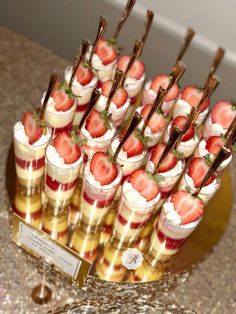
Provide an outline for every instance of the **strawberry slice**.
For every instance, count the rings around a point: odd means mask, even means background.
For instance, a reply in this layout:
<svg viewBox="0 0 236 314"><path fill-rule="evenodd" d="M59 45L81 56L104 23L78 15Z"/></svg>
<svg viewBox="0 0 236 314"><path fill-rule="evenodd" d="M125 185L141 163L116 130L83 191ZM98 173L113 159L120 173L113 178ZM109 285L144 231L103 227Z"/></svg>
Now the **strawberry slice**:
<svg viewBox="0 0 236 314"><path fill-rule="evenodd" d="M224 128L229 128L229 127L236 115L236 111L231 103L226 101L221 101L217 103L216 103L213 108L211 114L212 119L213 123L217 123L221 125Z"/></svg>
<svg viewBox="0 0 236 314"><path fill-rule="evenodd" d="M114 47L107 41L103 39L100 39L97 43L96 47L95 48L95 52L99 57L104 65L107 65L111 63L117 59L117 53Z"/></svg>
<svg viewBox="0 0 236 314"><path fill-rule="evenodd" d="M196 157L192 159L189 165L187 172L189 176L193 179L195 187L197 188L199 187L209 168L208 164L207 166L205 159L201 157ZM213 174L208 180L204 186L206 186L213 182L213 181L215 178L215 176Z"/></svg>
<svg viewBox="0 0 236 314"><path fill-rule="evenodd" d="M75 100L71 98L70 97L65 91L64 89L58 89L53 93L53 97L55 104L55 109L58 111L62 111L64 112L69 110L74 104Z"/></svg>
<svg viewBox="0 0 236 314"><path fill-rule="evenodd" d="M87 119L86 120L85 127L87 131L91 134L92 138L97 138L103 136L107 131L107 130L104 119L102 119L101 114L101 113L96 110L92 110Z"/></svg>
<svg viewBox="0 0 236 314"><path fill-rule="evenodd" d="M138 80L143 76L145 69L144 65L140 60L136 60L133 64L131 68L128 72L128 76L137 80ZM124 72L126 71L130 58L130 56L125 55L120 58L117 65L118 69Z"/></svg>
<svg viewBox="0 0 236 314"><path fill-rule="evenodd" d="M171 131L171 133L173 129L175 125L176 126L181 130L183 130L187 122L188 118L188 117L183 116L179 116L174 119L172 124ZM195 126L191 125L183 137L181 141L184 142L185 142L193 138L195 131L194 127Z"/></svg>
<svg viewBox="0 0 236 314"><path fill-rule="evenodd" d="M91 69L91 68L84 66L86 65L81 64L77 70L75 75L78 82L83 86L84 86L90 83L93 78L93 73Z"/></svg>
<svg viewBox="0 0 236 314"><path fill-rule="evenodd" d="M183 90L181 94L181 98L187 102L193 107L197 107L198 106L203 94L203 91L194 86L188 85ZM200 109L201 112L205 111L208 107L210 102L209 98L207 98L202 105Z"/></svg>
<svg viewBox="0 0 236 314"><path fill-rule="evenodd" d="M202 201L200 199L193 196L190 193L186 191L179 191L171 195L171 200L173 203L175 210L181 217L182 223L180 224L187 224L193 222L202 216L204 209L204 205Z"/></svg>
<svg viewBox="0 0 236 314"><path fill-rule="evenodd" d="M148 126L151 130L153 132L158 132L164 129L166 125L166 120L163 114L162 113L154 112L154 113L151 118L148 124ZM152 107L152 105L150 104L148 104L144 106L141 112L141 115L145 121Z"/></svg>
<svg viewBox="0 0 236 314"><path fill-rule="evenodd" d="M69 133L65 132L62 132L57 135L54 140L54 146L56 149L58 153L64 160L65 164L71 164L75 162L80 158L81 154L81 152L78 144L73 143L72 139Z"/></svg>
<svg viewBox="0 0 236 314"><path fill-rule="evenodd" d="M215 155L218 154L218 153L223 146L224 145L224 141L222 137L220 136L213 136L209 138L208 138L206 142L206 149L211 153Z"/></svg>
<svg viewBox="0 0 236 314"><path fill-rule="evenodd" d="M151 201L153 199L158 195L159 189L156 181L149 176L146 172L146 171L142 169L137 169L139 170L136 170L131 174L129 178L129 182L132 184L133 188L139 192L147 201Z"/></svg>
<svg viewBox="0 0 236 314"><path fill-rule="evenodd" d="M24 127L25 133L28 136L29 140L29 144L32 144L39 140L43 133L43 128L38 124L36 115L32 112L26 112L23 117L22 119L22 123Z"/></svg>
<svg viewBox="0 0 236 314"><path fill-rule="evenodd" d="M92 173L95 179L100 182L101 185L107 185L114 181L118 174L118 169L115 163L109 160L109 158L107 154L103 152L98 152L93 155L93 156L90 163L90 170Z"/></svg>
<svg viewBox="0 0 236 314"><path fill-rule="evenodd" d="M169 152L161 164L161 165L158 172L161 173L168 171L172 169L176 166L177 162L177 158L175 156L172 152ZM150 160L152 161L155 166L157 165L166 146L166 144L162 143L164 144L157 144L154 148L152 152Z"/></svg>
<svg viewBox="0 0 236 314"><path fill-rule="evenodd" d="M144 145L141 140L138 137L137 138L133 132L128 138L122 148L127 154L128 158L139 155L143 152L145 148Z"/></svg>
<svg viewBox="0 0 236 314"><path fill-rule="evenodd" d="M169 76L164 74L160 74L160 75L155 76L153 80L152 81L150 88L157 93L158 93L160 87L164 88L165 90L168 86L170 82L170 80ZM165 101L168 102L175 99L178 95L179 93L179 89L177 84L175 83L171 89L170 89L165 98Z"/></svg>
<svg viewBox="0 0 236 314"><path fill-rule="evenodd" d="M119 87L116 91L112 99L112 100L115 104L117 108L119 108L123 106L126 102L128 98L128 94L126 90L122 87ZM110 80L106 81L102 84L102 89L101 91L104 96L108 97L110 93L112 85L112 81Z"/></svg>

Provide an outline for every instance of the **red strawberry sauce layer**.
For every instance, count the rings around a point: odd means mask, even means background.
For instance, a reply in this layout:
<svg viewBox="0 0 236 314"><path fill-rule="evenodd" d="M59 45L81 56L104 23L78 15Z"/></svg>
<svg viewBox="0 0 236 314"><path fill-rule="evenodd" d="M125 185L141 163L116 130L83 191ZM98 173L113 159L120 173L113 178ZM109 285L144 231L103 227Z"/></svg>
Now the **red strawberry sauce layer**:
<svg viewBox="0 0 236 314"><path fill-rule="evenodd" d="M165 242L165 245L166 249L173 250L180 248L183 245L187 238L177 239L173 239L167 236L159 230L156 230L157 236L160 242L163 243Z"/></svg>
<svg viewBox="0 0 236 314"><path fill-rule="evenodd" d="M23 169L33 168L31 169L36 170L37 170L43 167L44 167L45 163L45 157L39 158L41 159L29 160L31 161L21 159L16 156L15 157L15 161L17 165Z"/></svg>
<svg viewBox="0 0 236 314"><path fill-rule="evenodd" d="M46 183L48 187L54 191L60 190L64 192L69 190L73 188L76 184L77 183L77 179L73 181L67 183L63 183L63 184L53 179L51 176L47 175L46 178Z"/></svg>
<svg viewBox="0 0 236 314"><path fill-rule="evenodd" d="M79 105L81 104L79 104L77 105L76 112L82 112L86 110L88 105L88 103L84 104Z"/></svg>
<svg viewBox="0 0 236 314"><path fill-rule="evenodd" d="M52 131L53 135L56 135L63 132L67 132L71 130L73 125L71 121L69 124L61 128L52 128Z"/></svg>
<svg viewBox="0 0 236 314"><path fill-rule="evenodd" d="M148 218L144 221L142 222L138 222L134 223L127 221L120 213L118 216L118 220L122 225L126 225L129 224L129 227L132 229L138 229L145 225L148 221L152 213L151 212L149 216L148 214Z"/></svg>
<svg viewBox="0 0 236 314"><path fill-rule="evenodd" d="M84 190L83 197L86 201L87 202L91 205L93 205L98 208L103 208L111 205L112 201L113 201L114 195L109 199L99 200L91 198L91 196L89 196Z"/></svg>

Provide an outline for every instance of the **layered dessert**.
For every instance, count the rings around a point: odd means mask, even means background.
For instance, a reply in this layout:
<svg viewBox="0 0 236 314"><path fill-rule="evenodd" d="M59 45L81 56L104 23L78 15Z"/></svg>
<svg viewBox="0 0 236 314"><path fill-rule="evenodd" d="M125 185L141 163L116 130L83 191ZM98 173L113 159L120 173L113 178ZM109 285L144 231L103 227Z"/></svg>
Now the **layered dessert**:
<svg viewBox="0 0 236 314"><path fill-rule="evenodd" d="M96 72L98 77L98 87L102 87L101 86L104 81L111 80L114 74L117 63L117 60L118 56L116 47L114 42L108 40L102 39L97 40L99 41L96 44L94 52L92 57L91 64L93 68ZM87 55L88 59L92 50L92 46L90 46L90 50Z"/></svg>
<svg viewBox="0 0 236 314"><path fill-rule="evenodd" d="M210 114L205 123L203 131L203 137L206 138L214 136L220 136L224 135L229 127L236 116L236 108L235 104L233 104L227 101L220 101L215 104L212 109Z"/></svg>
<svg viewBox="0 0 236 314"><path fill-rule="evenodd" d="M73 120L73 126L78 126L81 120L81 119L87 108L87 106L91 98L94 88L96 88L98 80L96 73L89 65L89 64L85 62L79 66L75 74L72 85L71 89L73 94L76 96L77 102L76 112L75 112ZM65 69L65 80L67 84L69 84L73 70L71 66Z"/></svg>
<svg viewBox="0 0 236 314"><path fill-rule="evenodd" d="M13 209L14 213L21 217L28 223L29 223L35 227L40 227L42 222L43 210L42 199L40 190L35 193L32 195L27 195L23 189L17 186L14 202Z"/></svg>
<svg viewBox="0 0 236 314"><path fill-rule="evenodd" d="M221 136L211 136L210 138L204 139L201 140L195 152L195 156L205 158L211 164L214 160L216 156L224 145L225 143L225 139ZM232 159L232 153L228 158L221 163L217 170L218 175L222 173L224 169L228 166Z"/></svg>
<svg viewBox="0 0 236 314"><path fill-rule="evenodd" d="M45 112L45 121L51 126L53 134L54 135L58 134L64 131L70 131L73 125L73 121L77 106L77 99L71 90L71 88L64 82L62 82L56 86L48 100L47 105ZM41 101L43 104L45 93Z"/></svg>
<svg viewBox="0 0 236 314"><path fill-rule="evenodd" d="M14 144L15 162L16 168L17 180L20 185L25 188L34 188L41 185L43 181L44 177L45 165L45 154L46 148L51 138L51 130L44 123L35 113L31 112L26 112L23 117L21 121L17 122L14 126Z"/></svg>
<svg viewBox="0 0 236 314"><path fill-rule="evenodd" d="M47 195L48 201L51 205L56 207L58 206L63 207L69 204L77 183L79 173L83 158L83 154L78 144L76 144L76 139L70 133L66 132L62 132L56 136L52 144L48 145L46 152L47 165L46 166L45 190Z"/></svg>
<svg viewBox="0 0 236 314"><path fill-rule="evenodd" d="M153 215L149 222L147 222L140 232L139 237L136 243L135 242L135 246L138 250L143 251L145 250L149 242L150 236L151 232L152 233L155 223L155 217L157 215Z"/></svg>
<svg viewBox="0 0 236 314"><path fill-rule="evenodd" d="M100 240L100 244L102 244L106 245L110 238L112 234L113 223L115 218L117 205L117 201L113 201L109 210L104 219L104 221L101 234Z"/></svg>
<svg viewBox="0 0 236 314"><path fill-rule="evenodd" d="M135 104L142 89L144 83L145 77L145 67L143 63L143 62L138 59L138 60L134 61L134 62L131 67L127 74L123 85L128 94L131 99L130 105L125 116L125 120L127 120L132 116L133 112L135 109ZM130 56L125 55L120 58L117 64L117 68L125 73L128 66L128 64L130 60Z"/></svg>
<svg viewBox="0 0 236 314"><path fill-rule="evenodd" d="M110 120L107 111L100 112L94 109L89 115L85 123L81 129L80 135L79 135L81 139L85 139L87 143L83 145L83 149L88 159L92 157L94 153L101 151L106 152L108 148L109 148L114 137L116 132L116 129L113 124Z"/></svg>
<svg viewBox="0 0 236 314"><path fill-rule="evenodd" d="M80 212L80 204L81 196L82 178L81 180L82 175L80 174L77 182L76 187L72 196L71 201L69 208L69 220L70 224L75 225L77 222L79 218ZM83 168L81 165L81 169Z"/></svg>
<svg viewBox="0 0 236 314"><path fill-rule="evenodd" d="M92 233L87 232L83 231L81 227L78 225L74 231L72 235L72 237L70 241L70 248L76 252L82 257L92 263L96 260L98 253L98 249L100 236L100 232Z"/></svg>
<svg viewBox="0 0 236 314"><path fill-rule="evenodd" d="M176 149L179 154L180 154L182 158L186 158L190 157L193 153L198 144L199 140L196 127L192 124L191 124L187 131L181 138L181 140ZM165 134L164 141L167 143L170 137L170 135L176 125L180 130L183 130L188 120L188 116L178 116L169 124Z"/></svg>
<svg viewBox="0 0 236 314"><path fill-rule="evenodd" d="M120 250L116 248L113 244L109 242L104 248L101 256L96 263L96 273L100 279L106 280L108 281L121 282L123 279L126 273L127 269L123 266L121 258L122 256L123 250Z"/></svg>
<svg viewBox="0 0 236 314"><path fill-rule="evenodd" d="M156 98L160 88L161 86L164 90L165 89L167 88L169 84L171 79L168 75L164 74L160 74L160 75L155 76L152 80L148 81L145 85L143 92L142 104L143 106L153 104ZM166 116L171 111L174 105L176 99L179 93L179 88L177 84L175 83L171 89L168 92L162 105L162 110Z"/></svg>
<svg viewBox="0 0 236 314"><path fill-rule="evenodd" d="M130 274L127 280L129 282L142 282L155 281L160 279L163 277L164 269L164 265L160 265L153 267L147 262L149 261L144 260L140 266Z"/></svg>
<svg viewBox="0 0 236 314"><path fill-rule="evenodd" d="M82 189L81 200L81 205L80 209L81 215L81 224L91 226L96 229L102 225L106 214L107 214L122 179L122 171L120 166L113 160L111 156L103 152L98 152L93 155L92 160L88 160L84 168L84 173Z"/></svg>
<svg viewBox="0 0 236 314"><path fill-rule="evenodd" d="M152 147L156 145L160 140L166 128L167 124L167 117L163 114L162 110L157 109L152 115L145 129L144 134L148 139L147 144L148 147ZM152 108L152 104L148 104L137 110L143 118L142 122L140 124L140 128L141 130L147 118Z"/></svg>
<svg viewBox="0 0 236 314"><path fill-rule="evenodd" d="M62 244L65 245L68 243L69 235L68 213L69 212L65 209L61 209L55 210L55 208L51 208L48 206L45 210L43 215L43 219L42 230L46 233L51 236L51 238L56 240Z"/></svg>
<svg viewBox="0 0 236 314"><path fill-rule="evenodd" d="M146 224L151 217L154 209L160 199L160 195L158 185L154 178L144 170L138 169L133 172L124 182L119 204L117 210L117 214L113 226L113 237L118 240L120 244L129 245L133 244L137 239L143 226Z"/></svg>
<svg viewBox="0 0 236 314"><path fill-rule="evenodd" d="M188 85L183 89L174 105L173 113L173 117L174 119L179 116L187 116L191 113L190 112L193 107L195 108L198 106L203 95L203 90L200 89L194 86ZM210 100L208 97L201 106L199 115L195 122L198 125L202 124L207 116L209 109Z"/></svg>
<svg viewBox="0 0 236 314"><path fill-rule="evenodd" d="M160 190L161 198L158 204L158 208L160 208L165 200L169 195L172 190L180 177L184 169L185 161L182 159L177 158L172 149L167 155L161 164L159 168L157 173L159 181L158 182ZM153 173L166 147L165 143L157 144L152 151L149 159L146 165L146 171Z"/></svg>
<svg viewBox="0 0 236 314"><path fill-rule="evenodd" d="M119 127L123 121L125 115L130 103L130 99L126 90L121 85L116 91L114 95L110 104L108 112L111 114L111 120L116 127ZM110 94L111 89L112 85L112 81L108 79L108 81L103 82L101 89L101 95L98 100L96 105L96 109L100 112L101 112L105 109L109 94Z"/></svg>
<svg viewBox="0 0 236 314"><path fill-rule="evenodd" d="M201 220L204 209L203 202L199 198L192 196L189 192L181 190L171 195L171 196L164 204L156 227L151 236L151 240L150 245L147 251L149 258L153 263L167 260L177 253L180 248L189 236L196 228Z"/></svg>
<svg viewBox="0 0 236 314"><path fill-rule="evenodd" d="M200 187L203 180L210 167L210 163L209 165L207 158L198 157L194 157L189 164L187 169L182 178L178 188L180 190L184 190L189 191L193 193ZM212 175L207 181L203 187L198 195L200 199L205 203L203 204L207 204L211 198L215 195L220 186L220 181L219 177L216 176L218 175Z"/></svg>

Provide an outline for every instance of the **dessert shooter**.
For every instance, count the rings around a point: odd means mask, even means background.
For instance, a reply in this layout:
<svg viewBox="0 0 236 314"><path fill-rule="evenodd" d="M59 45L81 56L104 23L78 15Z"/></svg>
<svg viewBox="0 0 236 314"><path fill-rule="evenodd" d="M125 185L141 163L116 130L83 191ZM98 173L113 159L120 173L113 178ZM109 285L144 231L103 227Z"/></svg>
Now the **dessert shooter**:
<svg viewBox="0 0 236 314"><path fill-rule="evenodd" d="M129 246L133 244L137 239L143 226L147 223L151 216L156 205L160 198L159 188L157 183L152 175L141 169L137 169L124 181L123 188L117 211L117 214L113 226L113 233L112 237L119 243L119 246Z"/></svg>
<svg viewBox="0 0 236 314"><path fill-rule="evenodd" d="M111 119L113 123L116 127L119 127L123 121L125 115L128 108L130 104L130 99L126 90L121 86L119 86L116 91L113 97L112 96L111 104L109 108L109 113L111 113ZM101 95L96 105L96 109L100 112L104 110L106 106L107 100L111 91L112 85L113 84L112 80L108 80L102 83L101 91ZM120 70L115 70L118 71Z"/></svg>
<svg viewBox="0 0 236 314"><path fill-rule="evenodd" d="M116 163L112 156L106 153L102 152L96 152L90 160L88 160L84 168L84 174L82 187L81 200L81 204L80 208L81 216L79 222L81 225L88 226L94 231L99 229L103 225L104 218L108 211L116 193L122 179L122 172L121 168L118 163Z"/></svg>
<svg viewBox="0 0 236 314"><path fill-rule="evenodd" d="M96 72L94 71L89 62L85 59L85 55L90 43L86 42L84 39L81 45L81 50L79 58L76 58L75 62L73 67L70 66L65 69L65 81L71 89L71 90L76 97L77 101L77 105L73 120L73 126L78 126L80 122L82 117L86 110L91 98L93 90L97 85L98 80Z"/></svg>
<svg viewBox="0 0 236 314"><path fill-rule="evenodd" d="M201 220L204 209L204 203L198 198L193 196L187 191L180 190L170 196L170 197L164 204L156 227L151 236L150 245L146 253L146 259L154 265L156 263L167 260L177 253L180 248L189 236L197 227Z"/></svg>
<svg viewBox="0 0 236 314"><path fill-rule="evenodd" d="M213 107L210 114L207 119L204 126L203 132L203 136L206 140L208 137L217 136L222 136L226 133L232 122L236 116L236 105L230 102L223 100L218 102L213 106Z"/></svg>
<svg viewBox="0 0 236 314"><path fill-rule="evenodd" d="M113 77L117 63L118 55L117 42L118 36L121 30L133 7L135 3L135 0L128 0L125 8L121 15L119 22L111 39L107 40L103 38L104 33L105 29L102 33L98 33L95 43L90 47L90 51L88 55L88 59L96 72L99 80L98 83L98 87L101 87L102 83L113 78ZM103 19L105 18L100 18Z"/></svg>
<svg viewBox="0 0 236 314"><path fill-rule="evenodd" d="M206 158L198 157L194 157L191 161L187 169L182 178L178 188L180 190L184 190L189 191L193 193L199 188L202 182L210 167L209 161L206 160ZM216 176L218 175L213 174L205 183L201 190L199 194L199 196L206 205L215 194L220 186L220 178Z"/></svg>
<svg viewBox="0 0 236 314"><path fill-rule="evenodd" d="M68 206L71 202L71 198L75 189L78 178L81 165L82 164L83 154L79 146L79 141L75 132L67 133L69 132L62 132L56 136L53 142L47 147L46 154L47 163L46 168L45 190L47 197L47 206L43 221L43 230L48 233L53 237L64 243L66 243L68 239Z"/></svg>

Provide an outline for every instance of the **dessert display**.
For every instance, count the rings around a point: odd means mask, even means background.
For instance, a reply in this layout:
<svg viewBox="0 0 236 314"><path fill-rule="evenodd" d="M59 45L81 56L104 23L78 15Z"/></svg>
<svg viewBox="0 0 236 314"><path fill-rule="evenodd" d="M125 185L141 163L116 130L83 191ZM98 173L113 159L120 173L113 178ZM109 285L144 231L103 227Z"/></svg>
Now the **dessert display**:
<svg viewBox="0 0 236 314"><path fill-rule="evenodd" d="M201 222L209 202L220 188L223 170L231 163L236 138L236 115L235 104L226 100L219 101L210 110L210 98L220 82L214 75L223 57L224 52L222 48L218 49L206 81L202 88L190 85L185 86L180 92L179 81L185 71L185 66L181 61L194 35L192 30L188 29L174 66L170 75L159 74L145 84L145 65L140 59L153 19L153 11L147 10L145 30L140 41L136 41L131 55L118 56L116 46L119 33L131 11L135 1L129 0L122 14L111 41L103 38L107 23L106 19L101 16L96 37L92 45L84 39L73 66L66 68L64 81L58 79L58 74L52 73L47 91L41 101L42 105L38 110L26 112L21 121L14 124L14 148L17 179L13 211L28 222L61 244L68 247L70 253L89 262L92 270L100 279L118 282L135 282L157 280L165 276L170 260L174 257ZM141 255L141 264L137 267L129 268L124 261L124 254L133 249ZM134 105L143 88L143 97L139 108ZM130 261L137 258L131 254Z"/></svg>

